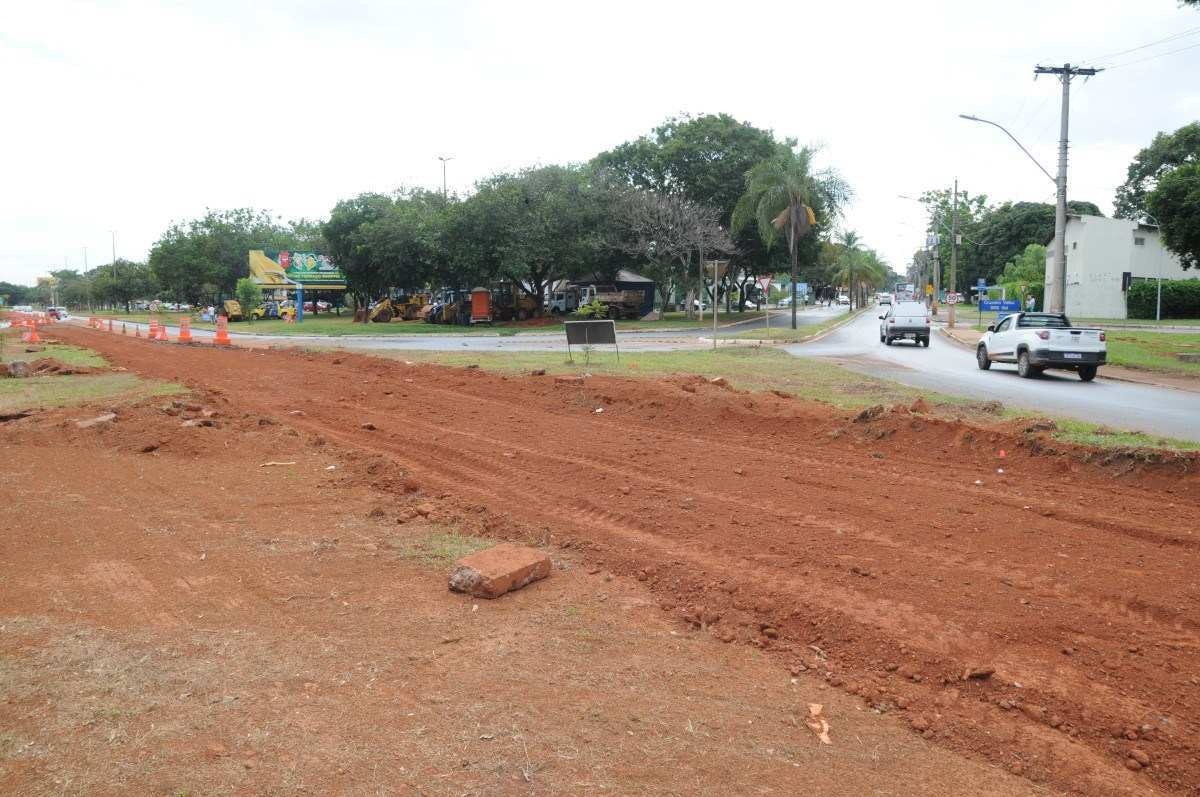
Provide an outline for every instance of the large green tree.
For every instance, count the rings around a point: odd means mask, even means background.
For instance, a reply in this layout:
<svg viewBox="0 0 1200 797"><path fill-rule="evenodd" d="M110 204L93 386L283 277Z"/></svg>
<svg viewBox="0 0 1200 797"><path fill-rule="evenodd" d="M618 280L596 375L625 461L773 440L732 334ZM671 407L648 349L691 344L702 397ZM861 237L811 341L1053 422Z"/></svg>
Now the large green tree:
<svg viewBox="0 0 1200 797"><path fill-rule="evenodd" d="M209 294L230 295L233 291L236 280L248 275L248 252L252 249L293 249L294 233L288 226L274 219L268 213L248 208L227 210L209 210L203 217L172 225L152 247L149 260L150 270L166 297L198 303L202 300L220 298Z"/></svg>
<svg viewBox="0 0 1200 797"><path fill-rule="evenodd" d="M662 194L680 194L700 206L717 209L719 224L731 230L734 210L745 191L747 172L757 164L773 156L779 143L771 130L759 128L723 113L697 116L680 116L669 119L648 134L596 156L593 164L633 186L652 190ZM751 226L732 232L738 252L736 260L745 265L747 271L766 274L784 267L786 262L782 248L769 249Z"/></svg>
<svg viewBox="0 0 1200 797"><path fill-rule="evenodd" d="M816 243L817 232L828 226L840 213L851 192L843 179L831 169L817 171L813 164L814 151L806 146L798 150L786 145L779 145L771 157L753 166L746 176L746 190L736 205L733 215L733 230L744 230L754 226L762 242L770 249L781 240L785 242L789 257L791 285L795 286L803 254L806 266L815 263L820 251ZM797 310L793 286L792 329L797 327ZM802 244L807 238L810 246L802 248Z"/></svg>
<svg viewBox="0 0 1200 797"><path fill-rule="evenodd" d="M1200 266L1200 163L1192 163L1179 167L1162 176L1159 180L1156 188L1147 196L1147 208L1159 223L1164 245L1178 255L1184 270Z"/></svg>
<svg viewBox="0 0 1200 797"><path fill-rule="evenodd" d="M381 297L390 286L390 277L375 260L364 236L364 228L384 217L396 202L392 197L376 193L363 193L351 199L338 202L332 210L329 218L322 226L322 234L327 243L329 255L345 274L347 281L347 291L355 298L357 306L364 307L371 301Z"/></svg>
<svg viewBox="0 0 1200 797"><path fill-rule="evenodd" d="M1128 168L1126 182L1117 188L1114 204L1114 215L1120 218L1139 219L1147 208L1147 196L1165 175L1182 165L1200 163L1200 122L1193 122L1178 129L1172 133L1158 133L1149 146L1138 152Z"/></svg>

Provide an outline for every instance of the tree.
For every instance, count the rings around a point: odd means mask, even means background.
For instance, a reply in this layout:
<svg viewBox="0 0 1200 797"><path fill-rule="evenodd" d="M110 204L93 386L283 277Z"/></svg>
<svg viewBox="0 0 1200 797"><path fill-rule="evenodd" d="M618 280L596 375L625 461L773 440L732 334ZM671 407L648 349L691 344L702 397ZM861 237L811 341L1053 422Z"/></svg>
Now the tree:
<svg viewBox="0 0 1200 797"><path fill-rule="evenodd" d="M812 166L813 150L807 147L796 150L789 146L778 146L773 157L752 167L746 176L746 191L738 202L733 215L733 229L744 229L754 222L760 238L769 250L781 236L785 237L790 258L790 276L792 286L796 284L800 255L800 240L820 225L827 223L837 216L850 195L849 187L836 172L829 170L814 173ZM797 328L797 311L793 286L792 329Z"/></svg>
<svg viewBox="0 0 1200 797"><path fill-rule="evenodd" d="M1200 162L1200 122L1193 122L1169 134L1161 132L1156 135L1149 146L1143 149L1136 155L1128 168L1127 179L1117 190L1114 205L1114 215L1119 218L1139 219L1147 208L1147 196L1167 173L1181 166Z"/></svg>
<svg viewBox="0 0 1200 797"><path fill-rule="evenodd" d="M209 210L203 217L186 222L173 224L152 247L149 260L152 275L166 294L172 298L197 303L204 299L220 298L209 295L215 285L217 294L233 292L236 280L248 274L248 252L252 249L292 249L293 230L273 219L268 213L248 208L222 210Z"/></svg>
<svg viewBox="0 0 1200 797"><path fill-rule="evenodd" d="M772 132L735 119L727 114L710 114L694 117L685 115L669 119L648 134L596 156L591 163L630 186L652 190L662 194L681 194L698 205L718 210L718 224L732 231L739 261L747 265L746 271L764 274L776 270L780 249L769 249L749 225L738 232L732 225L734 209L745 191L747 172L757 164L772 157L779 145ZM790 140L784 144L793 147L796 142Z"/></svg>
<svg viewBox="0 0 1200 797"><path fill-rule="evenodd" d="M148 264L119 259L114 264L102 265L89 272L94 300L113 306L123 306L128 313L132 299L152 297L158 289Z"/></svg>
<svg viewBox="0 0 1200 797"><path fill-rule="evenodd" d="M338 264L347 279L347 290L355 300L356 306L366 307L372 299L377 298L389 287L389 277L374 260L363 236L363 231L366 226L381 219L394 205L393 198L377 193L363 193L352 199L338 202L330 213L330 217L322 226L322 234L328 245L328 252L334 262Z"/></svg>
<svg viewBox="0 0 1200 797"><path fill-rule="evenodd" d="M1161 226L1160 231L1164 245L1179 256L1183 268L1200 267L1200 163L1192 163L1174 169L1160 178L1157 186L1147 197L1148 209Z"/></svg>
<svg viewBox="0 0 1200 797"><path fill-rule="evenodd" d="M728 234L718 221L718 211L698 204L678 194L662 194L648 189L636 189L629 192L624 198L624 216L635 237L628 243L628 252L647 258L648 263L647 274L660 285L664 307L678 284L692 285L688 292L687 312L689 319L694 313L693 297L697 289L702 290L704 276L702 272L704 257L733 253L734 245ZM714 282L713 297L714 306L718 298L718 287ZM694 273L692 268L694 261L697 265Z"/></svg>
<svg viewBox="0 0 1200 797"><path fill-rule="evenodd" d="M1043 245L1034 243L1028 245L1019 257L1007 262L999 281L1004 284L1035 283L1044 283L1047 248Z"/></svg>
<svg viewBox="0 0 1200 797"><path fill-rule="evenodd" d="M253 322L253 310L260 304L262 297L262 290L258 283L249 277L244 277L237 280L234 293L242 309L243 318Z"/></svg>

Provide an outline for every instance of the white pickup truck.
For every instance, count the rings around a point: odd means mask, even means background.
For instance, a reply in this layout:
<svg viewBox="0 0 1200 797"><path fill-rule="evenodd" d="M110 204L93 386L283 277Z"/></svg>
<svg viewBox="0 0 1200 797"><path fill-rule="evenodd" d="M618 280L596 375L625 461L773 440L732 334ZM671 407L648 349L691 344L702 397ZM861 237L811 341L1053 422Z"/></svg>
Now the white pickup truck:
<svg viewBox="0 0 1200 797"><path fill-rule="evenodd" d="M1072 327L1066 315L1058 313L1032 313L1020 312L1008 316L989 326L977 347L976 357L979 370L987 370L993 362L1016 362L1018 374L1025 378L1033 378L1048 368L1075 370L1082 381L1090 381L1096 377L1098 366L1106 364L1106 333L1101 329Z"/></svg>

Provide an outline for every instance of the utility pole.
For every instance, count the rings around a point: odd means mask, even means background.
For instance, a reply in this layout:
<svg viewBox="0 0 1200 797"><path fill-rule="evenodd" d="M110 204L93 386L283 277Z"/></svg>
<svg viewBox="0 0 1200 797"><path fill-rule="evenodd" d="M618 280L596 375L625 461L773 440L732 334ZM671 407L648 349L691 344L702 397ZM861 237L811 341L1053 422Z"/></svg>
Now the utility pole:
<svg viewBox="0 0 1200 797"><path fill-rule="evenodd" d="M1034 66L1035 77L1041 74L1056 74L1062 85L1059 154L1057 178L1057 197L1055 223L1054 266L1051 283L1047 285L1046 310L1050 312L1065 312L1066 251L1065 252L1068 135L1070 83L1072 78L1079 75L1091 77L1102 69L1073 67L1069 62L1060 67Z"/></svg>
<svg viewBox="0 0 1200 797"><path fill-rule="evenodd" d="M958 188L957 177L954 182L951 227L951 259L949 275L949 293L956 293L956 279L958 236L957 232ZM952 302L949 306L948 315L948 326L953 329L955 325L955 312L956 304Z"/></svg>

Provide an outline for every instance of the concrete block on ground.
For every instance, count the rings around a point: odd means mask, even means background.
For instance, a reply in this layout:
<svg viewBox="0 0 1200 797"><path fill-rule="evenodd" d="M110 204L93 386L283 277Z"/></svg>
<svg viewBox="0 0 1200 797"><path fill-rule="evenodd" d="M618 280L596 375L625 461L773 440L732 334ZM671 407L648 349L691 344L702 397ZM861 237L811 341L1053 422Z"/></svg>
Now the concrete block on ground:
<svg viewBox="0 0 1200 797"><path fill-rule="evenodd" d="M548 555L530 547L506 543L469 555L457 561L449 579L449 588L454 591L467 593L477 597L492 599L548 576L551 570L551 561Z"/></svg>

